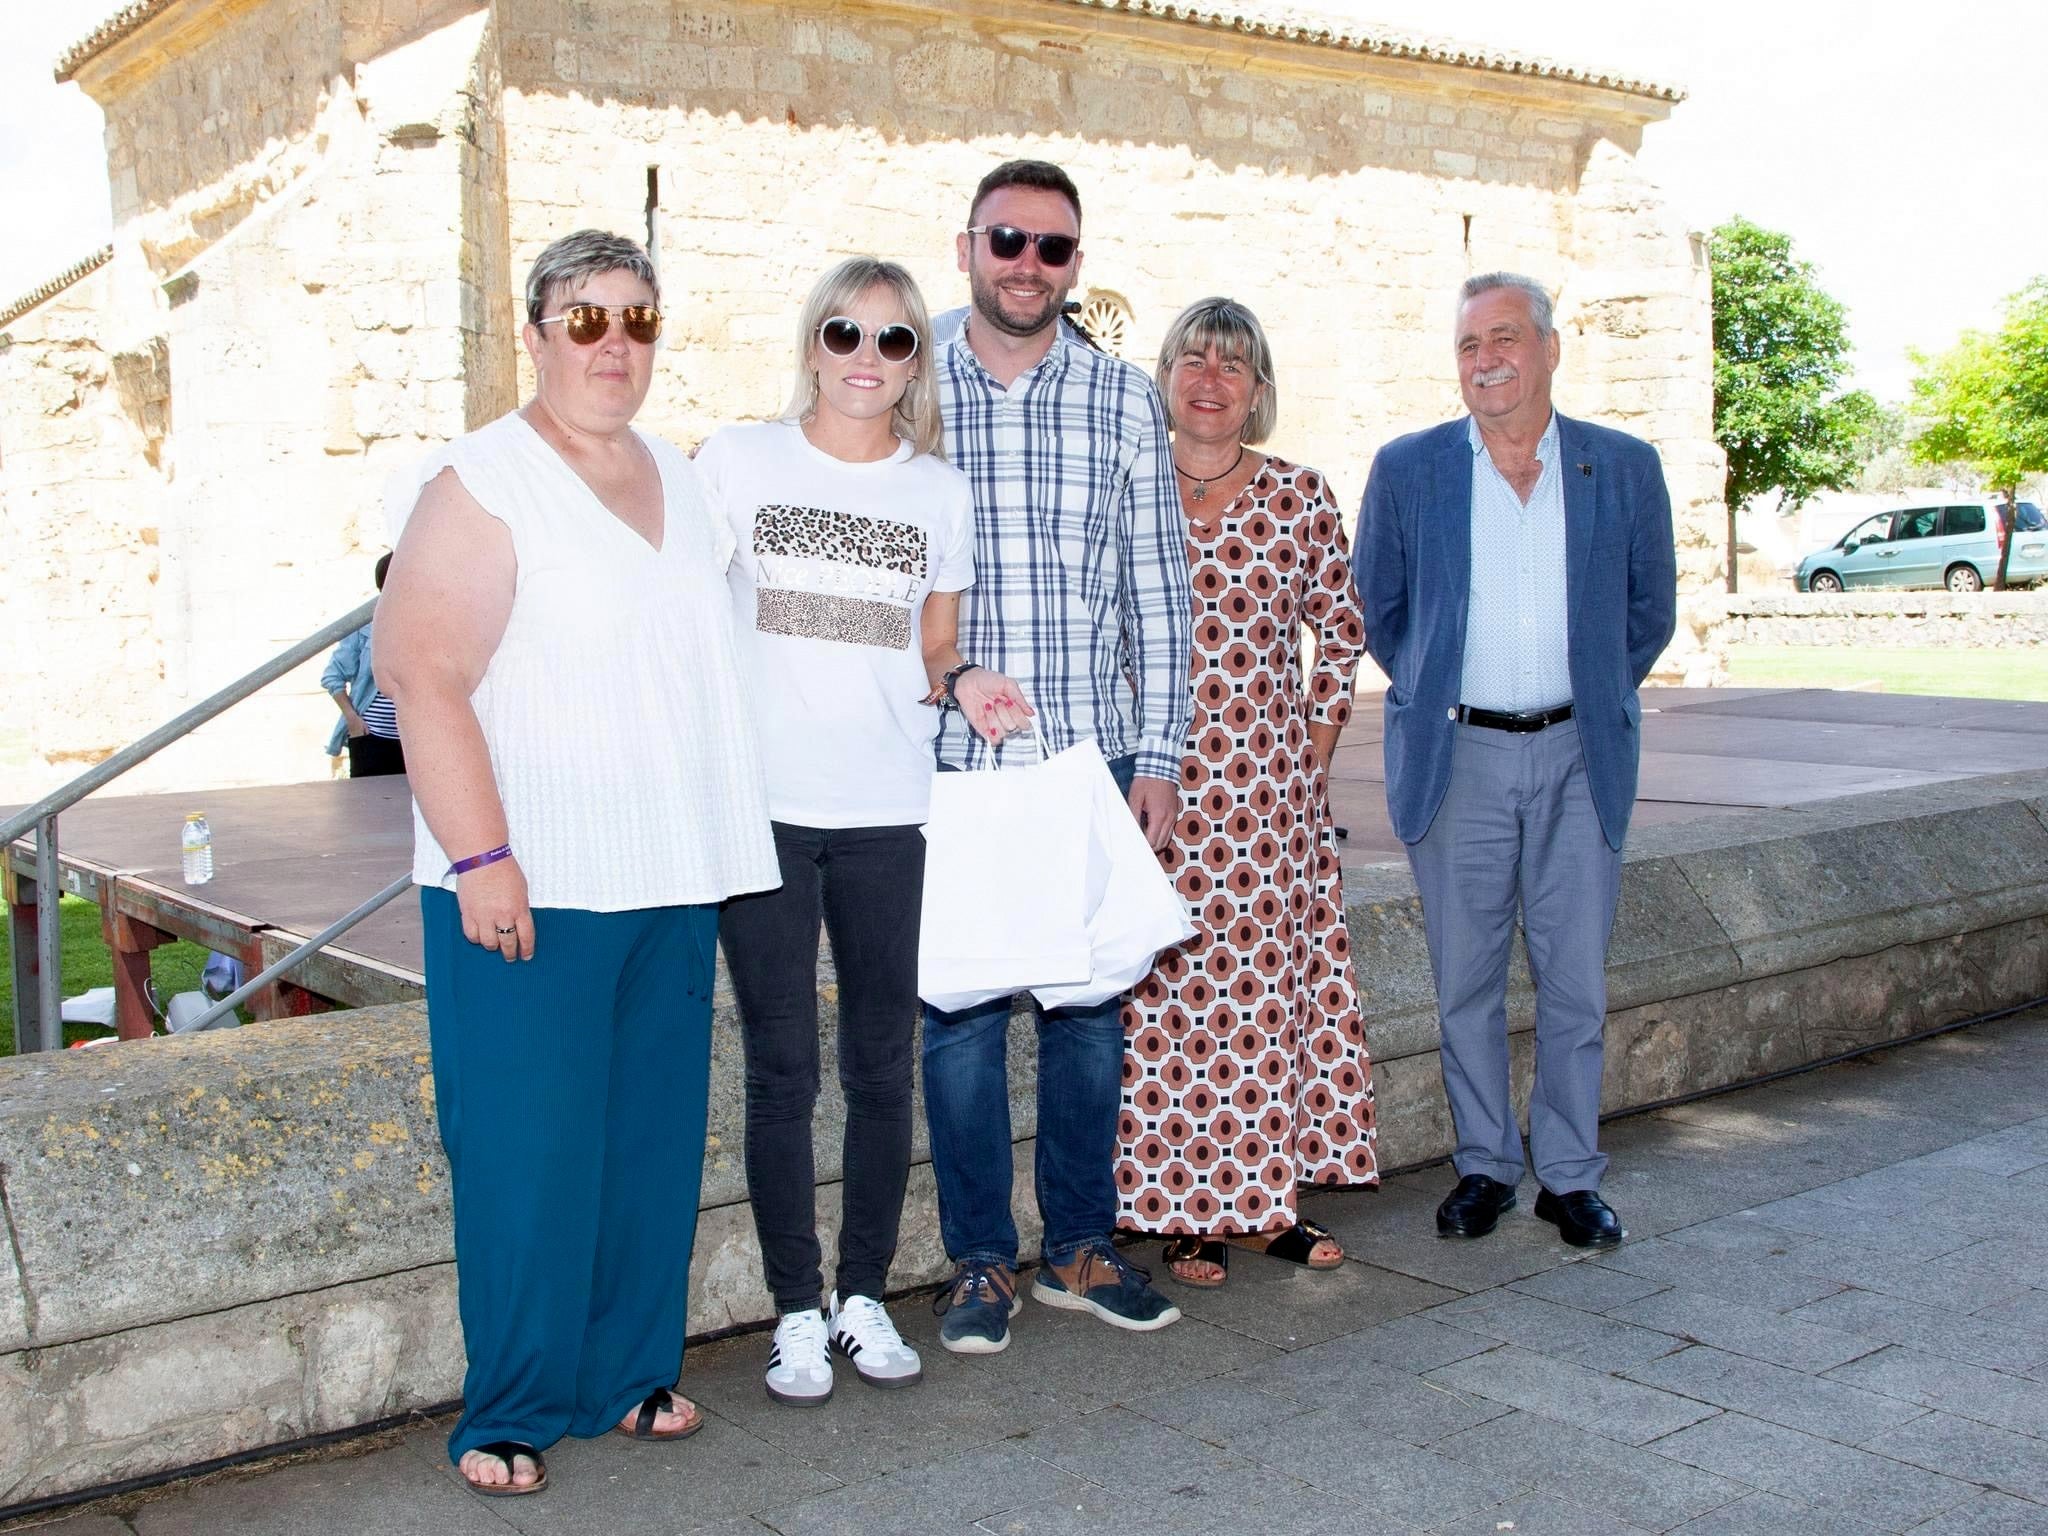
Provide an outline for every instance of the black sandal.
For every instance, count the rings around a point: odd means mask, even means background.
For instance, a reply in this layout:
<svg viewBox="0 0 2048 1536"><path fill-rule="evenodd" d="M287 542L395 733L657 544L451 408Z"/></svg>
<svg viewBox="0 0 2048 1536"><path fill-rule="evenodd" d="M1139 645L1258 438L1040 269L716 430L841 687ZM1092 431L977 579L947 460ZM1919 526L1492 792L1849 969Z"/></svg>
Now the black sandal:
<svg viewBox="0 0 2048 1536"><path fill-rule="evenodd" d="M1194 1235L1182 1235L1170 1239L1164 1246L1162 1257L1177 1283L1194 1288L1211 1289L1221 1287L1227 1279L1228 1247L1223 1241ZM1207 1262L1223 1272L1212 1279L1191 1279L1170 1268L1174 1263Z"/></svg>
<svg viewBox="0 0 2048 1536"><path fill-rule="evenodd" d="M548 1475L541 1453L530 1444L508 1440L471 1447L478 1453L501 1460L506 1467L508 1481L502 1484L484 1484L471 1479L457 1468L458 1475L473 1493L485 1497L515 1497L539 1493L547 1487ZM533 1483L519 1485L510 1480L516 1475L515 1457L525 1457L533 1463L537 1474Z"/></svg>
<svg viewBox="0 0 2048 1536"><path fill-rule="evenodd" d="M612 1431L637 1440L652 1441L672 1441L686 1438L701 1430L704 1422L703 1413L694 1404L690 1404L692 1416L681 1429L656 1433L652 1427L660 1413L681 1411L675 1407L678 1400L668 1388L657 1388L640 1404L632 1425L617 1424Z"/></svg>
<svg viewBox="0 0 2048 1536"><path fill-rule="evenodd" d="M1343 1262L1342 1252L1334 1261L1314 1262L1311 1256L1319 1243L1338 1241L1330 1231L1312 1220L1302 1216L1291 1228L1276 1234L1262 1246L1258 1246L1252 1237L1243 1237L1231 1239L1240 1246L1311 1270L1325 1272L1338 1268Z"/></svg>

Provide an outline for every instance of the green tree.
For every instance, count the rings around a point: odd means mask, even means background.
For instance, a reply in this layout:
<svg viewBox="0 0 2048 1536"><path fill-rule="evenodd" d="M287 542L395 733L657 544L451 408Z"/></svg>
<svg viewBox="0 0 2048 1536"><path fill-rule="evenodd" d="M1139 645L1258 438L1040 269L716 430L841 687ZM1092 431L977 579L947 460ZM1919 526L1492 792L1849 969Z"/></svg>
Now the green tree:
<svg viewBox="0 0 2048 1536"><path fill-rule="evenodd" d="M1880 406L1864 391L1838 392L1849 352L1843 306L1818 285L1811 264L1794 258L1790 237L1736 216L1715 229L1710 238L1715 385L1715 434L1727 458L1728 590L1736 590L1736 519L1759 497L1775 491L1794 509L1823 489L1845 489L1858 475L1879 424Z"/></svg>
<svg viewBox="0 0 2048 1536"><path fill-rule="evenodd" d="M2048 278L2038 278L2006 301L2003 324L1995 333L1965 332L1951 349L1936 356L1912 354L1918 371L1913 383L1913 407L1920 426L1909 446L1914 457L1924 463L1965 462L2011 504L2018 500L2020 484L2029 476L2048 469ZM1995 587L2004 589L2012 538L2004 539Z"/></svg>

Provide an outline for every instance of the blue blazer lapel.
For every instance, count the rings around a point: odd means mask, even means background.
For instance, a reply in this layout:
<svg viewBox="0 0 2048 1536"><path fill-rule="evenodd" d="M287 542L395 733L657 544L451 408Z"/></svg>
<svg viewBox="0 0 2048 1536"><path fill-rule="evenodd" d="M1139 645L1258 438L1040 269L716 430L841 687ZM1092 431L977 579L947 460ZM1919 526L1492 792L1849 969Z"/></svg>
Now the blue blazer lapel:
<svg viewBox="0 0 2048 1536"><path fill-rule="evenodd" d="M1443 443L1434 468L1436 483L1430 502L1435 517L1447 594L1451 595L1449 636L1454 654L1461 656L1469 606L1471 561L1471 508L1473 455L1469 439L1469 418L1462 418L1443 434Z"/></svg>
<svg viewBox="0 0 2048 1536"><path fill-rule="evenodd" d="M1576 611L1594 541L1598 502L1605 465L1598 460L1582 424L1559 413L1558 419L1567 545L1567 608Z"/></svg>

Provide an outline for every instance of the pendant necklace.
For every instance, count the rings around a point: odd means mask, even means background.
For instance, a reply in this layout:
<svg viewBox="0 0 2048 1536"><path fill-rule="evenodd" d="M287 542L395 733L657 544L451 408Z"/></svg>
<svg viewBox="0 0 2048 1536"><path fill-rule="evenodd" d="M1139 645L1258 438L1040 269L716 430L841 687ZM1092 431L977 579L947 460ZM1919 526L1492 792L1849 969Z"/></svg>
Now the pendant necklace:
<svg viewBox="0 0 2048 1536"><path fill-rule="evenodd" d="M1247 451L1242 445L1238 455L1231 466L1219 474L1206 478L1197 477L1180 468L1176 461L1175 466L1176 473L1191 482L1194 487L1190 498L1198 505L1206 500L1209 486L1235 473L1242 463Z"/></svg>

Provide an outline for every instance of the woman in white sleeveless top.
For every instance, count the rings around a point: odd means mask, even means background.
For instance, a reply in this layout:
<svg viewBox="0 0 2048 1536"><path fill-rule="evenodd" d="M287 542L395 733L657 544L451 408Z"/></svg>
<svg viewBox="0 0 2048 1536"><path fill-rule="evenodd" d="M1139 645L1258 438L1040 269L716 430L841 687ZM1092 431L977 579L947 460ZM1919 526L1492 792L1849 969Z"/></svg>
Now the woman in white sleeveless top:
<svg viewBox="0 0 2048 1536"><path fill-rule="evenodd" d="M626 239L587 229L548 246L528 277L523 338L538 377L531 402L432 455L392 496L399 537L375 632L375 671L407 724L437 1114L452 1176L459 1299L469 1370L449 1454L472 1489L487 1496L535 1493L547 1484L541 1452L564 1434L679 1439L702 1425L696 1408L672 1393L684 1341L685 1288L699 1196L718 902L779 880L757 756L740 687L725 578L733 537L707 509L693 465L670 444L631 429L649 386L660 321L657 277L644 250Z"/></svg>

